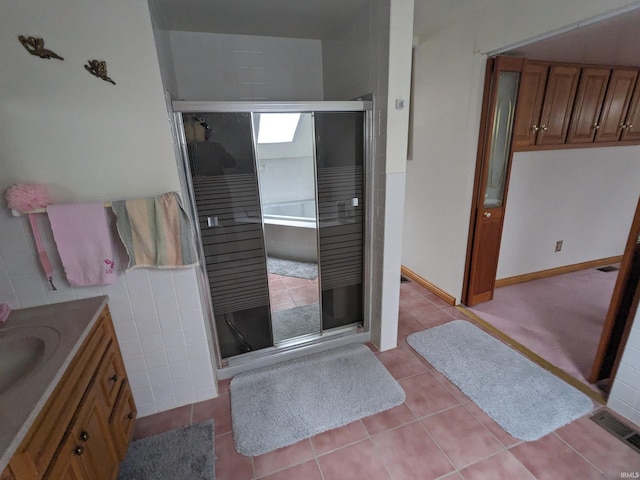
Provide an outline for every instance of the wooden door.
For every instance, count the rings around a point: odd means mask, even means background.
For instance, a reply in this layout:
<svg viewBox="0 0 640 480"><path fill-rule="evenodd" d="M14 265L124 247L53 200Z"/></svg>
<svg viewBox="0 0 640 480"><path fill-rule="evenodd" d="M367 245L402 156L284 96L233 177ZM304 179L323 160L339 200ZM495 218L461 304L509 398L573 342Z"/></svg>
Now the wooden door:
<svg viewBox="0 0 640 480"><path fill-rule="evenodd" d="M588 380L593 383L609 378L614 380L616 372L632 323L640 292L640 199L639 199L625 249L613 294L590 375Z"/></svg>
<svg viewBox="0 0 640 480"><path fill-rule="evenodd" d="M606 142L619 141L629 107L631 97L636 81L638 72L636 70L624 69L614 69L612 73L603 106L600 122L600 127L597 132L595 138L595 142Z"/></svg>
<svg viewBox="0 0 640 480"><path fill-rule="evenodd" d="M564 144L568 129L581 68L575 66L553 65L550 70L544 96L544 101L536 144L541 145L559 145Z"/></svg>
<svg viewBox="0 0 640 480"><path fill-rule="evenodd" d="M522 70L519 91L517 101L517 109L515 121L513 129L513 148L530 146L536 144L536 139L539 129L539 124L547 80L549 68L548 64L537 62L533 62L525 61Z"/></svg>
<svg viewBox="0 0 640 480"><path fill-rule="evenodd" d="M463 295L463 302L469 306L489 300L493 298L505 207L511 159L511 147L522 60L500 57L496 60L490 80L486 82L479 143L474 203L470 228L470 236L467 263L467 273Z"/></svg>
<svg viewBox="0 0 640 480"><path fill-rule="evenodd" d="M607 68L583 68L581 75L569 129L567 136L566 143L570 144L583 143L592 143L595 137L596 132L599 128L598 123L611 71Z"/></svg>
<svg viewBox="0 0 640 480"><path fill-rule="evenodd" d="M632 141L640 141L640 80L637 80L633 95L632 96L624 128L621 136L621 140Z"/></svg>

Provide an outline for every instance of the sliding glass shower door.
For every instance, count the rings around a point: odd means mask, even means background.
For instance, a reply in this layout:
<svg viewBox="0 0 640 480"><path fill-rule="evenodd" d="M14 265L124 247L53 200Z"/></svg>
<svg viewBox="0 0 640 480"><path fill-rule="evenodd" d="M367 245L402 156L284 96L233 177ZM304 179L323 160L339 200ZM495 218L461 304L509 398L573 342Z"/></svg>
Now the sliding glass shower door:
<svg viewBox="0 0 640 480"><path fill-rule="evenodd" d="M364 214L364 166L365 150L364 131L365 121L364 112L315 112L317 181L320 247L319 254L322 298L323 330L363 322Z"/></svg>
<svg viewBox="0 0 640 480"><path fill-rule="evenodd" d="M364 324L364 283L366 112L349 104L344 111L315 110L269 109L250 110L250 105L240 105L241 111L230 111L226 105L220 113L213 110L180 110L184 136L185 170L190 188L193 211L199 227L203 279L209 290L219 365L231 364L231 357L263 350L248 358L260 358L275 350L286 350L354 332Z"/></svg>
<svg viewBox="0 0 640 480"><path fill-rule="evenodd" d="M254 157L251 117L250 113L204 113L184 116L184 127L190 162L190 170L205 262L221 356L225 358L272 346L266 262L259 193Z"/></svg>

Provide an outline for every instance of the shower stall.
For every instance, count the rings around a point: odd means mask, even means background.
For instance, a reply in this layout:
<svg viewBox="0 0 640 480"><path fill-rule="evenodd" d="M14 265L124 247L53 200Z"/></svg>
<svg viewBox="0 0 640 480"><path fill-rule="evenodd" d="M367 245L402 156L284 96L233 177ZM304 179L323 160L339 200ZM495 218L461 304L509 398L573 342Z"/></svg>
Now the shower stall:
<svg viewBox="0 0 640 480"><path fill-rule="evenodd" d="M371 101L289 103L223 102L191 102L175 101L173 105L176 130L182 149L184 185L198 237L201 295L210 318L208 326L219 377L224 378L247 369L349 343L369 340L369 328L370 224L367 206L371 192L370 153Z"/></svg>

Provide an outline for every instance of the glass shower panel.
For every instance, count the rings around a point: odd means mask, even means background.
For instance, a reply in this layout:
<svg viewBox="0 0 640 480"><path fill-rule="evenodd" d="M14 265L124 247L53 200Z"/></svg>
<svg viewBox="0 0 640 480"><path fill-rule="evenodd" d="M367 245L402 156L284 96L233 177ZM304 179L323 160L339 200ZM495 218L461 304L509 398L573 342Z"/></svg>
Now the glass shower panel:
<svg viewBox="0 0 640 480"><path fill-rule="evenodd" d="M506 180L506 176L509 159L516 100L520 74L519 72L501 72L499 76L497 95L494 114L494 121L492 131L490 156L484 200L484 208L502 207Z"/></svg>
<svg viewBox="0 0 640 480"><path fill-rule="evenodd" d="M364 134L365 112L315 112L315 122L318 213L319 225L319 253L323 330L363 322L364 201Z"/></svg>
<svg viewBox="0 0 640 480"><path fill-rule="evenodd" d="M265 251L257 177L254 158L251 118L250 113L204 113L183 115L183 120L193 187L217 332L222 359L273 345L269 314L269 297Z"/></svg>

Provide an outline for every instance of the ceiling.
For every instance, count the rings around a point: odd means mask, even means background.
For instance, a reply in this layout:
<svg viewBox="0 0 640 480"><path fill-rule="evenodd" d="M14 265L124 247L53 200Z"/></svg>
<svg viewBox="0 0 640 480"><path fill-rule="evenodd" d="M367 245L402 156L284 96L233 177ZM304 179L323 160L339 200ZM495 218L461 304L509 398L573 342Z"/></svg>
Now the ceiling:
<svg viewBox="0 0 640 480"><path fill-rule="evenodd" d="M640 7L636 9L550 37L505 53L507 55L550 61L623 66L640 66Z"/></svg>
<svg viewBox="0 0 640 480"><path fill-rule="evenodd" d="M172 30L319 39L328 37L343 21L360 13L369 0L151 0L158 28ZM571 30L504 53L540 60L617 65L640 65L640 7L619 15ZM414 23L414 36L426 36L457 17L471 13L496 0L415 0Z"/></svg>

